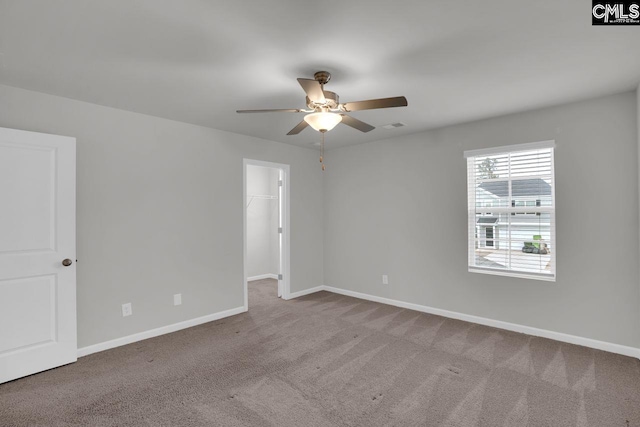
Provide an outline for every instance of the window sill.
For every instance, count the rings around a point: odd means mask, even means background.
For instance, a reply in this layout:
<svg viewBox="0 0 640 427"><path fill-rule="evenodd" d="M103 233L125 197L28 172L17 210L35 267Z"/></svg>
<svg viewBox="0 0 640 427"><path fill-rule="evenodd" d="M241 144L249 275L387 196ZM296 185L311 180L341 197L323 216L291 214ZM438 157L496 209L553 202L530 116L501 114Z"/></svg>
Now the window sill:
<svg viewBox="0 0 640 427"><path fill-rule="evenodd" d="M555 282L557 278L552 274L539 274L522 272L510 270L501 270L488 268L472 267L471 266L468 268L468 272L510 277L530 279L537 280Z"/></svg>

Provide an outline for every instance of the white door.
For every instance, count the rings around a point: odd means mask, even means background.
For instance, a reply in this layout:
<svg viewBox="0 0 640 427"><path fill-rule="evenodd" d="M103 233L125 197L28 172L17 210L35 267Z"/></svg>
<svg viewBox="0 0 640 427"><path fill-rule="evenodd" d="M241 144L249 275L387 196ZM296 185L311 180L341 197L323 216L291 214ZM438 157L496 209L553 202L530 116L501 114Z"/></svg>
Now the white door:
<svg viewBox="0 0 640 427"><path fill-rule="evenodd" d="M0 383L76 361L77 355L76 312L75 220L75 165L76 143L74 138L0 128Z"/></svg>

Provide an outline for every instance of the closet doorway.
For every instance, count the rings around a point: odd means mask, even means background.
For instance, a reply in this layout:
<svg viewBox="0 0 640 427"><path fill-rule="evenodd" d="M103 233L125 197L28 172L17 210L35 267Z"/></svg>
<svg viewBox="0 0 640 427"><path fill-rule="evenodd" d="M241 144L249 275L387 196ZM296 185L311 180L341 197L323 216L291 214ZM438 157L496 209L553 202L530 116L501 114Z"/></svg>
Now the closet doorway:
<svg viewBox="0 0 640 427"><path fill-rule="evenodd" d="M244 181L244 306L248 310L248 282L256 280L269 279L277 280L277 296L289 300L290 289L289 272L289 165L261 161L248 159L244 159L243 165Z"/></svg>

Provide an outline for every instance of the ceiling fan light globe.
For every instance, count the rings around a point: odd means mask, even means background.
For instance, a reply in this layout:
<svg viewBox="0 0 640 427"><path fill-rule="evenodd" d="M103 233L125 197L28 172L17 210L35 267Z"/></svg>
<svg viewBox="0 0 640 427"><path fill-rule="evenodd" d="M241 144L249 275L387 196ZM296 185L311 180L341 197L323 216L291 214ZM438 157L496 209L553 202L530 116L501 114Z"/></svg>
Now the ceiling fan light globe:
<svg viewBox="0 0 640 427"><path fill-rule="evenodd" d="M330 131L338 124L342 121L342 117L340 114L328 112L315 112L317 113L312 113L305 116L304 119L314 130L322 132Z"/></svg>

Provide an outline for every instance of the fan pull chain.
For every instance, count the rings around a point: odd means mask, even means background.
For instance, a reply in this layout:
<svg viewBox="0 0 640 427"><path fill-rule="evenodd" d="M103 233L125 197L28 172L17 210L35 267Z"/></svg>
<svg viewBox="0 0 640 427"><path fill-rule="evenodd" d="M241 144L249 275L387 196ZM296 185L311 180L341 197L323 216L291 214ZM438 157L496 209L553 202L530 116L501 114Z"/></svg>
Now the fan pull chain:
<svg viewBox="0 0 640 427"><path fill-rule="evenodd" d="M321 151L320 160L322 171L325 171L325 166L323 162L324 152L325 134L325 132L321 132L322 137L321 142Z"/></svg>
<svg viewBox="0 0 640 427"><path fill-rule="evenodd" d="M322 136L321 143L321 153L320 158L321 168L324 173L325 170L325 166L323 161L324 155L324 150L325 136L326 130L322 131L321 132ZM321 90L324 94L324 83L320 83L321 89Z"/></svg>

